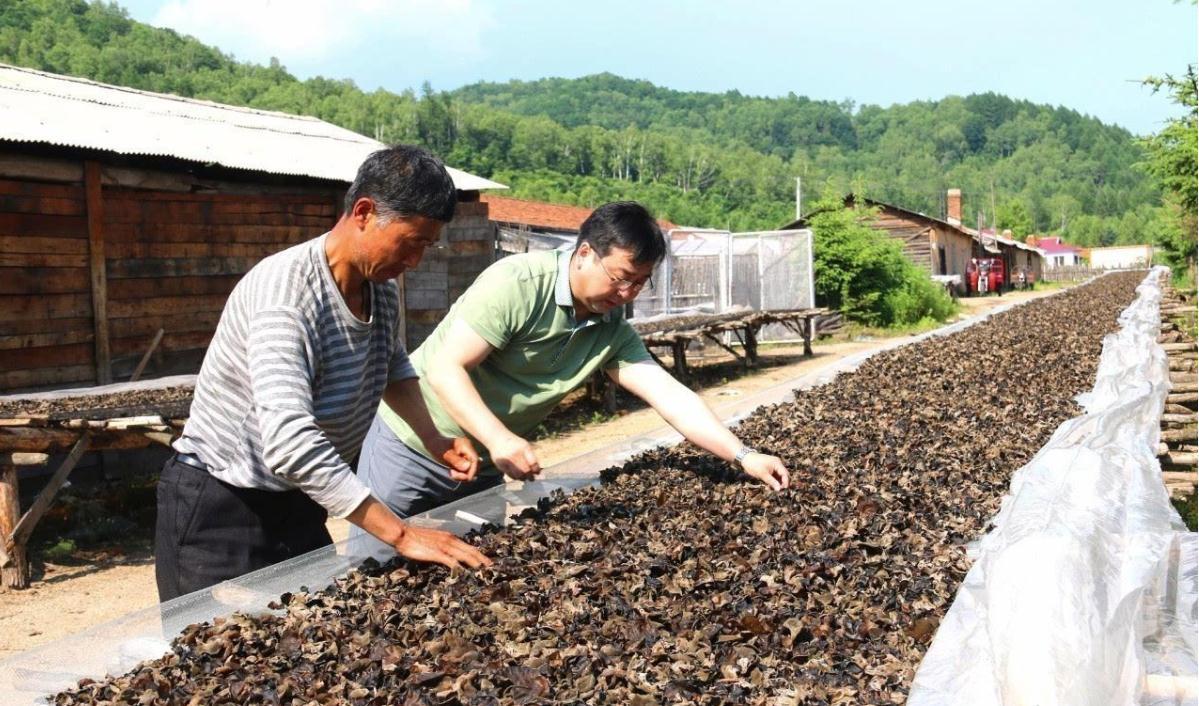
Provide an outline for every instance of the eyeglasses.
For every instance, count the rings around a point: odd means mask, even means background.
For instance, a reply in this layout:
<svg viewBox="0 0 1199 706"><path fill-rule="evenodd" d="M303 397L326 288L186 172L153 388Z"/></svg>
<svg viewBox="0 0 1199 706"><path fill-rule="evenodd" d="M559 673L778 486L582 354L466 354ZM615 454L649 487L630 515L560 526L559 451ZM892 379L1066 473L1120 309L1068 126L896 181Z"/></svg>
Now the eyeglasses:
<svg viewBox="0 0 1199 706"><path fill-rule="evenodd" d="M618 291L623 292L639 291L647 285L651 292L654 288L652 276L645 279L640 282L635 282L614 276L606 267L603 263L598 253L592 250L596 260L605 274Z"/></svg>

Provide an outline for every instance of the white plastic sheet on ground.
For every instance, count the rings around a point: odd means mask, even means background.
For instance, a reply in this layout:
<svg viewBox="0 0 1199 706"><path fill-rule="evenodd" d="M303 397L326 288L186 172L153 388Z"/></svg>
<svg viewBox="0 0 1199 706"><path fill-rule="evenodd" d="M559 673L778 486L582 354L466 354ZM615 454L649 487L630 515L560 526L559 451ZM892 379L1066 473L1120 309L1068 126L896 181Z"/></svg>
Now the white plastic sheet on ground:
<svg viewBox="0 0 1199 706"><path fill-rule="evenodd" d="M1196 534L1189 533L1170 504L1155 452L1159 439L1159 422L1169 385L1166 355L1158 343L1161 268L1156 268L1138 288L1136 301L1120 315L1121 330L1105 337L1094 389L1078 398L1086 413L1064 423L1031 461L1015 473L992 530L978 542L976 559L916 674L908 703L914 706L1196 704Z"/></svg>

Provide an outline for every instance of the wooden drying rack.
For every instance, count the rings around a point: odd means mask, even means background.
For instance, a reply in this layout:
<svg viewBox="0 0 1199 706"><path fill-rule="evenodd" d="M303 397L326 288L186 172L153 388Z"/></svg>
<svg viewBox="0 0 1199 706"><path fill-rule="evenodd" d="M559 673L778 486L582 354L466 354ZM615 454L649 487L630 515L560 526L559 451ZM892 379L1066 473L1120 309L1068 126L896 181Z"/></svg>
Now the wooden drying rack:
<svg viewBox="0 0 1199 706"><path fill-rule="evenodd" d="M75 466L87 451L138 449L157 444L169 446L182 430L190 404L190 399L147 406L106 409L102 407L63 413L0 418L0 586L19 589L28 586L30 574L26 548L30 535ZM50 480L22 515L20 509L17 471L19 467L46 465L54 454L68 453L51 476Z"/></svg>
<svg viewBox="0 0 1199 706"><path fill-rule="evenodd" d="M825 307L808 309L751 311L738 316L712 315L710 320L689 320L685 328L661 330L641 334L642 341L658 363L666 367L654 352L654 348L670 348L674 366L669 366L680 381L686 381L689 376L686 358L686 350L690 343L703 340L711 342L730 353L748 368L758 364L758 343L757 336L762 327L771 324L781 324L796 332L803 342L804 356L813 356L811 344L815 333L815 319L830 313ZM730 333L741 345L742 353L723 340L725 333Z"/></svg>

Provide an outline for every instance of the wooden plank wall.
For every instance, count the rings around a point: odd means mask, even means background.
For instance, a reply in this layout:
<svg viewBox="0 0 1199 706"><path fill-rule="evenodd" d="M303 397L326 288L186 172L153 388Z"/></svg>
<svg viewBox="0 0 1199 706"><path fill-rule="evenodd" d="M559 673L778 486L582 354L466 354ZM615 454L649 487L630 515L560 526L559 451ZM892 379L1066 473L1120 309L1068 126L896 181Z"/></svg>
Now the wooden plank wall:
<svg viewBox="0 0 1199 706"><path fill-rule="evenodd" d="M0 391L34 386L86 382L94 380L94 340L85 191L82 183L58 184L0 178Z"/></svg>
<svg viewBox="0 0 1199 706"><path fill-rule="evenodd" d="M951 275L955 274L965 276L972 254L972 238L965 234L947 227L934 227L934 233L933 238L934 244L943 246L945 255L946 274Z"/></svg>
<svg viewBox="0 0 1199 706"><path fill-rule="evenodd" d="M239 277L263 257L323 233L331 227L336 216L336 194L321 192L291 195L187 193L105 186L100 190L102 219L92 225L102 239L105 273L100 279L107 320L98 325L93 313L87 201L84 185L53 183L19 179L0 179L0 392L31 388L98 383L96 331L107 327L113 381L126 380L160 327L166 332L145 376L197 371L226 299Z"/></svg>
<svg viewBox="0 0 1199 706"><path fill-rule="evenodd" d="M931 237L932 232L929 226L924 223L884 210L871 225L902 244L904 255L915 264L931 274L934 274Z"/></svg>
<svg viewBox="0 0 1199 706"><path fill-rule="evenodd" d="M264 257L324 233L333 226L336 216L333 195L323 198L312 195L183 194L119 188L104 189L104 216L108 285L108 311L114 378L127 379L160 327L166 332L159 346L163 355L145 372L149 376L197 370L229 293L243 274Z"/></svg>

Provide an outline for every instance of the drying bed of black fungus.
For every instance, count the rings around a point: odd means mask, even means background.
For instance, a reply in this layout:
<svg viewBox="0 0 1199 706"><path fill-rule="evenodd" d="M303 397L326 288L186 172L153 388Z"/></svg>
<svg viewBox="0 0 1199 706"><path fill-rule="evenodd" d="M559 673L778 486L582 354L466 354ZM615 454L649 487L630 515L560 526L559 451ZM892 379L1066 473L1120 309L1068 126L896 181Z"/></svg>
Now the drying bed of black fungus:
<svg viewBox="0 0 1199 706"><path fill-rule="evenodd" d="M129 390L98 395L85 395L52 399L29 399L17 397L7 400L0 400L0 418L41 417L52 419L67 419L76 418L105 419L125 415L147 414L153 411L180 417L187 416L193 392L192 386L178 386L169 388L134 390Z"/></svg>
<svg viewBox="0 0 1199 706"><path fill-rule="evenodd" d="M784 457L798 483L778 495L740 478L729 466L689 446L651 452L604 474L604 484L526 511L516 524L475 538L496 563L486 570L452 575L441 569L402 563L363 567L324 591L283 595L281 615L238 616L188 628L167 655L120 677L82 685L53 699L54 704L572 704L821 704L902 703L923 654L969 565L962 545L984 533L1014 470L1030 459L1059 423L1080 412L1071 398L1092 386L1103 335L1114 330L1142 274L1118 274L1011 311L960 333L877 355L855 372L798 395L795 402L761 409L740 426L745 441Z"/></svg>

